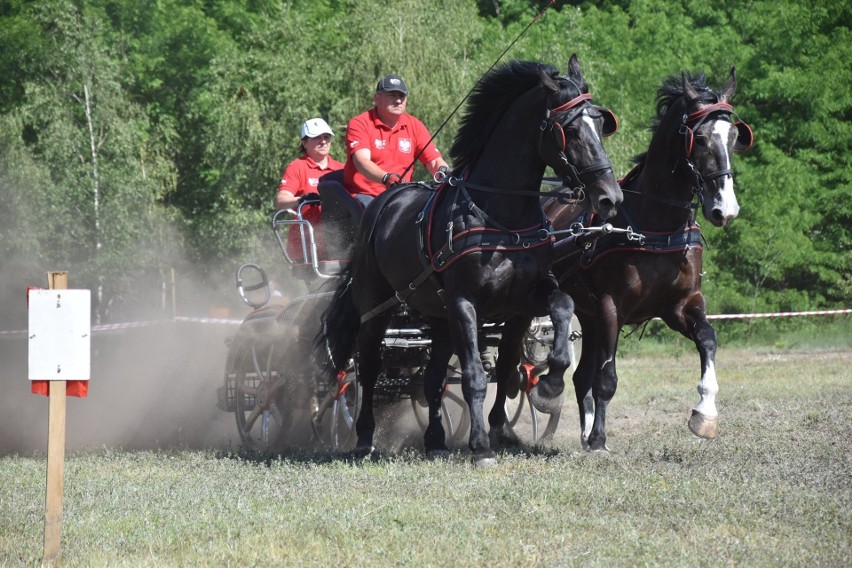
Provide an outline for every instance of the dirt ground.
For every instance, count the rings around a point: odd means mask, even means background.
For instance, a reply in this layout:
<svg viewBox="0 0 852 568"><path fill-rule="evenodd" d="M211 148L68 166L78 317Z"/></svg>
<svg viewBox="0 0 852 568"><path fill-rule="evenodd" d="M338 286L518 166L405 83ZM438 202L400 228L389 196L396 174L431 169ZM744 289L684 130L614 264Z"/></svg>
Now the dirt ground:
<svg viewBox="0 0 852 568"><path fill-rule="evenodd" d="M93 334L91 376L88 398L67 398L66 447L68 452L113 447L132 449L184 448L189 449L237 449L240 444L233 414L217 409L217 388L223 384L227 353L226 338L236 332L236 325L185 323L177 322ZM0 338L0 384L3 393L0 399L0 455L16 454L23 455L47 451L48 398L31 393L28 370L26 337ZM386 450L393 451L405 446L422 446L422 435L413 415L411 401L407 399L380 412L377 436Z"/></svg>
<svg viewBox="0 0 852 568"><path fill-rule="evenodd" d="M227 353L226 338L236 332L236 325L177 322L93 334L92 343L92 373L88 398L68 398L66 446L68 452L114 447L129 449L183 448L188 449L237 449L240 445L233 414L217 409L217 388L222 385ZM0 336L0 455L46 452L48 419L48 398L30 393L26 337ZM609 415L608 429L624 434L653 422L677 419L686 422L698 379L698 356L692 353L666 362L666 372L677 381L678 402L672 406L648 404L628 411L626 405L616 404ZM422 432L415 418L410 399L382 409L378 416L377 446L388 452L405 447L422 448ZM814 364L815 357L852 361L850 352L780 352L771 350L719 351L719 367L767 366L793 361ZM569 379L560 423L553 444L569 448L580 446L578 416ZM659 361L652 357L621 367L622 383L617 397L624 398L632 383L631 372L640 376L659 372ZM530 414L525 408L519 428L522 439L531 439ZM466 435L450 447L467 447ZM486 402L486 413L492 406L493 384ZM450 402L451 413L458 416L462 409ZM460 385L449 386L461 398Z"/></svg>

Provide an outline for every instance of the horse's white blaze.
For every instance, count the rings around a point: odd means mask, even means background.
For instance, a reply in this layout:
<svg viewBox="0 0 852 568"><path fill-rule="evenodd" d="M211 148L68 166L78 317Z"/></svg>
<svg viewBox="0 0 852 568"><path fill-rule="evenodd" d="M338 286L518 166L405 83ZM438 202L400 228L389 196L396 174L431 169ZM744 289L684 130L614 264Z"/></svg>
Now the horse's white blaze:
<svg viewBox="0 0 852 568"><path fill-rule="evenodd" d="M733 176L725 176L722 188L716 200L716 204L721 210L722 218L727 220L735 218L740 210L734 189ZM717 120L714 124L713 135L723 154L723 162L722 169L731 169L731 155L728 148L727 142L731 127L734 128L733 124L729 121Z"/></svg>
<svg viewBox="0 0 852 568"><path fill-rule="evenodd" d="M593 134L595 138L599 142L601 142L600 138L595 127L594 120L588 115L588 111L583 111L582 117L582 121L587 125L589 129Z"/></svg>
<svg viewBox="0 0 852 568"><path fill-rule="evenodd" d="M707 417L716 417L718 414L715 403L715 398L718 391L718 386L715 369L715 363L709 360L706 367L703 371L698 387L700 398L699 403L693 408L698 412Z"/></svg>

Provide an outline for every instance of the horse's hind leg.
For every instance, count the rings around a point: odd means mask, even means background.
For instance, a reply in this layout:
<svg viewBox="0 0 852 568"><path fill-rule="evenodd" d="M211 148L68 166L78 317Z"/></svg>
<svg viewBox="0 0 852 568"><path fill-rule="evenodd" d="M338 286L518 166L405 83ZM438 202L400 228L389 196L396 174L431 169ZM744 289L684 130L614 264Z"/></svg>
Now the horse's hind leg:
<svg viewBox="0 0 852 568"><path fill-rule="evenodd" d="M517 445L520 441L506 426L507 419L505 405L510 384L513 380L517 384L519 377L519 371L518 367L521 360L522 348L524 337L531 323L531 318L519 317L508 321L503 328L498 348L498 355L496 365L496 394L493 408L489 414L488 420L490 428L489 437L491 446L495 448L505 444Z"/></svg>
<svg viewBox="0 0 852 568"><path fill-rule="evenodd" d="M703 438L713 439L717 436L718 413L715 402L718 386L715 365L715 355L717 347L716 331L707 321L703 309L696 319L692 328L692 336L699 353L701 365L701 375L698 390L700 397L698 404L693 408L688 424L691 431L696 435Z"/></svg>
<svg viewBox="0 0 852 568"><path fill-rule="evenodd" d="M465 298L459 297L448 303L448 318L452 338L462 371L462 387L464 398L470 408L470 432L469 445L473 453L474 464L479 467L496 466L496 458L490 446L489 439L485 429L483 406L488 382L482 363L477 341L478 333L476 312L472 302Z"/></svg>
<svg viewBox="0 0 852 568"><path fill-rule="evenodd" d="M530 400L538 411L551 414L561 411L565 372L570 366L570 349L569 345L570 325L574 310L574 302L567 294L556 288L551 290L547 296L547 300L550 316L554 331L553 345L548 358L548 370L546 374L541 376L538 382L529 393Z"/></svg>
<svg viewBox="0 0 852 568"><path fill-rule="evenodd" d="M383 314L361 325L358 336L358 376L362 386L362 404L356 424L357 441L356 446L356 452L367 453L374 451L373 439L376 425L374 411L374 394L377 378L381 368L381 344L389 317Z"/></svg>
<svg viewBox="0 0 852 568"><path fill-rule="evenodd" d="M448 457L449 451L446 445L445 432L442 423L441 408L446 379L448 364L453 352L452 343L449 336L448 328L445 321L430 321L432 340L430 358L424 374L424 393L428 404L429 414L428 424L424 436L424 444L427 457L434 458Z"/></svg>

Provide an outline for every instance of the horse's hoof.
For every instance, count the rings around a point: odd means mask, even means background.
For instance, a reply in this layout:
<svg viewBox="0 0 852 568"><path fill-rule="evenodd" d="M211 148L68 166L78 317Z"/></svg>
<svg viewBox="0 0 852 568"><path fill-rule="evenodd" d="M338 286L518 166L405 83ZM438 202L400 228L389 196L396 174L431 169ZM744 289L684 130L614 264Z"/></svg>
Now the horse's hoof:
<svg viewBox="0 0 852 568"><path fill-rule="evenodd" d="M473 460L473 464L475 468L491 468L497 466L497 459L492 455L490 456L484 456L478 457L474 456Z"/></svg>
<svg viewBox="0 0 852 568"><path fill-rule="evenodd" d="M547 414L553 414L561 411L562 401L561 391L559 394L552 398L546 397L537 384L530 391L528 395L531 402L537 411Z"/></svg>
<svg viewBox="0 0 852 568"><path fill-rule="evenodd" d="M368 456L375 452L375 447L372 445L362 445L358 444L352 451L355 456L359 458L363 458Z"/></svg>
<svg viewBox="0 0 852 568"><path fill-rule="evenodd" d="M696 436L707 439L715 439L717 436L717 431L718 417L709 417L693 409L688 424L689 428Z"/></svg>
<svg viewBox="0 0 852 568"><path fill-rule="evenodd" d="M427 459L431 461L448 461L450 456L449 450L445 448L439 449L427 450L426 455Z"/></svg>
<svg viewBox="0 0 852 568"><path fill-rule="evenodd" d="M589 454L598 455L610 455L610 450L605 443L601 444L593 443L592 444L584 443L583 447Z"/></svg>

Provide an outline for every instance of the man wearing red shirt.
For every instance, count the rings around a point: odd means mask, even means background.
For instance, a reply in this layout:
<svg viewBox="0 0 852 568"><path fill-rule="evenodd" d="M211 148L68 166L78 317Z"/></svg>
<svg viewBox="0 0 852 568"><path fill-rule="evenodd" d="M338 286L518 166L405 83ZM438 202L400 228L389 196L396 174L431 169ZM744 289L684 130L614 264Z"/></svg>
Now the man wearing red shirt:
<svg viewBox="0 0 852 568"><path fill-rule="evenodd" d="M331 140L334 135L326 121L321 118L314 118L303 123L301 130L301 142L302 156L291 162L286 168L282 176L275 202L276 210L285 209L296 209L301 197L309 193L316 193L320 177L330 172L342 169L344 165L330 156ZM321 217L321 209L319 205L310 205L302 210L304 220L308 221L312 224L317 243L318 257L327 258L322 233L319 229ZM302 253L301 231L294 225L288 230L288 243L287 252L291 259L303 262L307 261Z"/></svg>
<svg viewBox="0 0 852 568"><path fill-rule="evenodd" d="M399 75L386 75L379 80L374 97L374 107L350 120L347 127L346 138L347 158L344 170L344 185L348 192L365 206L392 184L411 180L413 172L412 164L416 157L433 176L439 169L448 167L437 148L430 141L431 135L421 121L406 112L408 92L408 87Z"/></svg>

